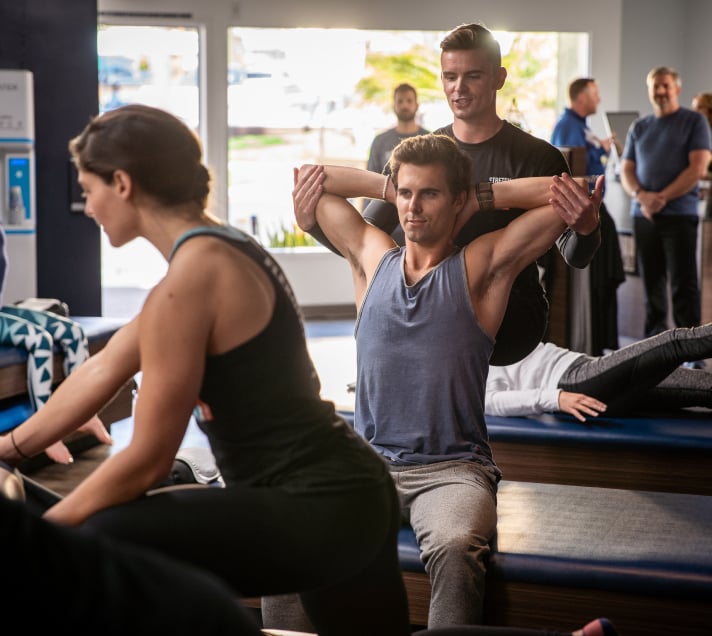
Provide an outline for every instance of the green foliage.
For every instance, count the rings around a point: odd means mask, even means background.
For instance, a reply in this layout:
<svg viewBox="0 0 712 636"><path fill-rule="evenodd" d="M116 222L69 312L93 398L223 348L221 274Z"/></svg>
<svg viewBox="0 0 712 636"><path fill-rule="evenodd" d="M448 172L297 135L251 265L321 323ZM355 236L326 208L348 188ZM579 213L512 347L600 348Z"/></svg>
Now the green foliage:
<svg viewBox="0 0 712 636"><path fill-rule="evenodd" d="M228 141L228 150L239 150L251 148L258 148L266 146L270 146L281 145L287 142L280 136L267 134L262 135L252 134L247 135L238 135L230 137Z"/></svg>
<svg viewBox="0 0 712 636"><path fill-rule="evenodd" d="M497 98L499 115L506 119L514 99L532 132L548 138L557 116L556 109L557 99L558 49L559 39L550 33L516 33L508 52L502 59L502 64L508 71L507 79Z"/></svg>
<svg viewBox="0 0 712 636"><path fill-rule="evenodd" d="M277 231L268 231L268 243L269 247L306 247L317 246L318 242L310 235L304 232L295 225L291 228L287 228L283 223Z"/></svg>
<svg viewBox="0 0 712 636"><path fill-rule="evenodd" d="M366 57L366 64L371 72L357 83L356 91L364 101L379 103L386 110L391 110L393 101L393 89L400 83L411 83L418 92L419 101L424 102L433 99L442 99L442 88L440 82L440 69L439 52L428 47L417 45L405 52L396 54L368 53Z"/></svg>

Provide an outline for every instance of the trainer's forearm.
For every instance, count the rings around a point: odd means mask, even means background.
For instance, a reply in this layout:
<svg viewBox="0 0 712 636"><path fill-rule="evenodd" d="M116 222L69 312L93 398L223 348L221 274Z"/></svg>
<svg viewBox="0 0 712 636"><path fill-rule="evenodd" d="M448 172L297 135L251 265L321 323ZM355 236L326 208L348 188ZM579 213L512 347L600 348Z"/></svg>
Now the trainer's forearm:
<svg viewBox="0 0 712 636"><path fill-rule="evenodd" d="M513 208L530 209L547 205L551 197L550 187L552 183L552 177L532 177L515 179L494 183L492 187L494 198L494 207L498 209ZM576 179L583 186L586 179Z"/></svg>
<svg viewBox="0 0 712 636"><path fill-rule="evenodd" d="M394 190L389 176L378 173L350 167L328 165L324 166L325 178L323 185L325 192L346 198L363 197L374 199L380 199L391 198Z"/></svg>

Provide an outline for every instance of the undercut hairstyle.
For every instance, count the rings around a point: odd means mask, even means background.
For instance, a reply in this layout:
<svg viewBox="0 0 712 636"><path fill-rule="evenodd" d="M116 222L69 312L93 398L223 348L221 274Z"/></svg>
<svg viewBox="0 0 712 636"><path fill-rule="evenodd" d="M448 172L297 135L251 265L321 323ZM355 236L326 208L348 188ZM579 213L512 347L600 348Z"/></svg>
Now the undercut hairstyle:
<svg viewBox="0 0 712 636"><path fill-rule="evenodd" d="M568 91L569 95L570 102L574 103L580 94L586 90L590 84L596 81L592 78L579 78L574 80L570 83Z"/></svg>
<svg viewBox="0 0 712 636"><path fill-rule="evenodd" d="M146 194L155 198L160 204L169 206L190 202L194 202L205 209L210 191L210 173L202 161L202 148L198 136L178 118L164 110L140 104L131 104L104 113L93 118L83 131L69 143L69 150L77 169L95 174L108 183L112 182L116 170L124 170Z"/></svg>
<svg viewBox="0 0 712 636"><path fill-rule="evenodd" d="M649 84L654 81L655 78L662 76L667 75L671 76L679 88L683 84L680 77L678 71L671 67L665 66L660 66L654 68L650 70L646 78L646 83Z"/></svg>
<svg viewBox="0 0 712 636"><path fill-rule="evenodd" d="M398 189L398 176L401 166L405 164L420 166L441 165L445 170L448 187L453 198L457 197L461 192L470 193L470 182L471 162L470 157L462 152L454 140L448 136L436 134L424 134L404 139L396 146L391 155L389 165L394 186Z"/></svg>
<svg viewBox="0 0 712 636"><path fill-rule="evenodd" d="M493 66L497 68L501 67L501 51L499 43L488 29L481 25L476 23L459 25L449 32L443 39L440 44L441 51L484 50Z"/></svg>

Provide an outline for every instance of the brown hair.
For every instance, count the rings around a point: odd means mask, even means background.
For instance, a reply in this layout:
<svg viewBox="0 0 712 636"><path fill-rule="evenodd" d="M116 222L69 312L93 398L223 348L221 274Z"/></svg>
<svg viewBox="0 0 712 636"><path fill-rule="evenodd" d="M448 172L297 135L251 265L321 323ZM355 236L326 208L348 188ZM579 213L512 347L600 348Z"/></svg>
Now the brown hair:
<svg viewBox="0 0 712 636"><path fill-rule="evenodd" d="M681 86L681 79L679 75L678 71L671 67L665 66L659 66L651 69L647 75L646 80L646 84L649 84L655 78L666 75L670 75L678 86Z"/></svg>
<svg viewBox="0 0 712 636"><path fill-rule="evenodd" d="M696 108L699 110L704 110L707 119L712 127L712 93L698 93L693 99L696 103Z"/></svg>
<svg viewBox="0 0 712 636"><path fill-rule="evenodd" d="M579 78L572 81L569 86L568 90L570 102L573 103L583 91L585 91L588 86L595 81L593 78Z"/></svg>
<svg viewBox="0 0 712 636"><path fill-rule="evenodd" d="M394 99L400 93L407 92L411 92L417 97L417 92L414 86L408 83L400 83L394 90L393 95Z"/></svg>
<svg viewBox="0 0 712 636"><path fill-rule="evenodd" d="M399 169L404 164L423 166L430 165L442 165L445 169L448 186L454 199L462 192L469 192L470 186L471 159L461 151L454 140L446 135L426 134L407 138L401 141L392 152L389 165L393 182L397 190Z"/></svg>
<svg viewBox="0 0 712 636"><path fill-rule="evenodd" d="M198 137L179 118L163 110L139 104L131 104L107 112L92 119L82 132L69 142L69 150L78 169L96 174L106 182L110 183L116 170L125 170L141 189L164 205L174 205L189 202L196 202L201 208L205 208L210 188L210 174L202 162L202 148Z"/></svg>
<svg viewBox="0 0 712 636"><path fill-rule="evenodd" d="M490 31L480 24L472 23L459 25L448 33L440 43L441 51L484 50L493 65L497 68L501 66L501 50L499 44Z"/></svg>

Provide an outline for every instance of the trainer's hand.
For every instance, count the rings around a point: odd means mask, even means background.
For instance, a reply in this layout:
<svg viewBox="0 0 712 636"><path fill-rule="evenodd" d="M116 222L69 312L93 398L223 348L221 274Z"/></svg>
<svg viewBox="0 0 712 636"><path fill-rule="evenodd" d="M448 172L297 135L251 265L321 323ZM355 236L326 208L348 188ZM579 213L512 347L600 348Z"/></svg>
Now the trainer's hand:
<svg viewBox="0 0 712 636"><path fill-rule="evenodd" d="M308 164L298 168L294 168L294 188L292 193L294 212L296 223L303 231L308 232L317 224L316 217L316 205L323 191L323 183L325 176L323 166Z"/></svg>
<svg viewBox="0 0 712 636"><path fill-rule="evenodd" d="M554 176L551 188L552 196L549 202L554 208L565 223L579 235L588 235L596 231L600 223L599 212L603 194L604 175L599 175L593 193L589 195L588 188L564 172L561 176Z"/></svg>
<svg viewBox="0 0 712 636"><path fill-rule="evenodd" d="M559 394L559 411L572 415L582 422L586 421L586 415L596 417L607 410L607 405L599 400L584 394L568 392L562 390Z"/></svg>

